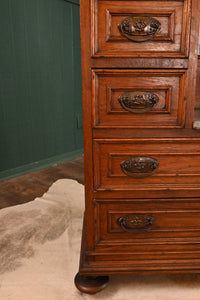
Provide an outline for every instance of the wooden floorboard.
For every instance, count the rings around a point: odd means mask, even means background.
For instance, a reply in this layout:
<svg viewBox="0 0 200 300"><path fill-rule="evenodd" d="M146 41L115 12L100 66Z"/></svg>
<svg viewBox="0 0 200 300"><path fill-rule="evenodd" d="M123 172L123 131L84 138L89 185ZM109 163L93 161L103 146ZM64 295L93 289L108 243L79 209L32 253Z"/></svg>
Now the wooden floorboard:
<svg viewBox="0 0 200 300"><path fill-rule="evenodd" d="M25 203L33 200L37 197L41 197L49 188L55 181L59 179L68 178L76 180L80 183L84 184L84 169L83 156L70 161L53 166L48 168L25 175L0 183L0 208L3 208L11 206Z"/></svg>

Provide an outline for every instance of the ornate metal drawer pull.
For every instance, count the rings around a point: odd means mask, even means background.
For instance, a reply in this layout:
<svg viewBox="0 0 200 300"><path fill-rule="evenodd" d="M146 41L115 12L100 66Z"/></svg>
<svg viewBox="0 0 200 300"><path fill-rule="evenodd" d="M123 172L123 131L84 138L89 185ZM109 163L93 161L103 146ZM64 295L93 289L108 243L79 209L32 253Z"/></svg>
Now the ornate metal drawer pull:
<svg viewBox="0 0 200 300"><path fill-rule="evenodd" d="M150 92L142 91L136 91L134 92L127 92L122 94L118 99L119 102L124 109L133 113L134 113L138 114L147 112L151 110L155 104L157 104L159 100L158 96Z"/></svg>
<svg viewBox="0 0 200 300"><path fill-rule="evenodd" d="M144 178L152 175L156 170L159 164L159 162L155 159L148 157L132 157L124 161L120 164L122 171L127 175L131 177L138 178Z"/></svg>
<svg viewBox="0 0 200 300"><path fill-rule="evenodd" d="M161 24L157 19L149 17L142 16L140 17L128 17L122 20L118 26L119 30L123 36L124 36L128 39L135 42L143 42L147 41L151 39L159 32L161 28Z"/></svg>
<svg viewBox="0 0 200 300"><path fill-rule="evenodd" d="M125 232L134 233L138 233L145 232L151 229L152 226L154 222L154 217L150 216L152 215L133 214L130 214L119 218L117 221L117 222Z"/></svg>

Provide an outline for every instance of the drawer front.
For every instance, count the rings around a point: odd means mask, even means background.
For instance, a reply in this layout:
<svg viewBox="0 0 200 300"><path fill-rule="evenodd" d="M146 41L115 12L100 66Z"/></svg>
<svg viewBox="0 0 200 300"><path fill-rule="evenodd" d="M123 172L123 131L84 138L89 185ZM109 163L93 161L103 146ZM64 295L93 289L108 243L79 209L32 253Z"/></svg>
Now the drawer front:
<svg viewBox="0 0 200 300"><path fill-rule="evenodd" d="M97 216L96 214L98 230L97 231L96 243L100 245L106 243L115 245L114 243L125 245L129 244L136 247L141 247L143 245L145 251L145 246L151 248L151 245L165 245L200 243L200 202L191 199L187 202L181 201L182 200L177 201L170 199L167 201L162 201L162 199L155 201L146 199L146 201L136 201L119 200L113 201L105 200L108 202L97 202Z"/></svg>
<svg viewBox="0 0 200 300"><path fill-rule="evenodd" d="M180 128L184 126L185 107L184 94L184 90L186 75L186 70L101 70L97 70L93 72L93 104L95 113L94 116L94 127L115 127L148 128Z"/></svg>
<svg viewBox="0 0 200 300"><path fill-rule="evenodd" d="M190 0L160 1L146 1L117 1L93 0L92 20L92 27L92 57L149 57L149 55L157 57L183 57L188 55L188 40L190 17Z"/></svg>
<svg viewBox="0 0 200 300"><path fill-rule="evenodd" d="M94 179L95 189L101 191L131 191L148 190L152 191L159 190L167 191L177 190L181 190L189 196L189 191L200 190L200 139L141 139L131 140L94 140ZM137 197L137 193L133 193L133 197Z"/></svg>

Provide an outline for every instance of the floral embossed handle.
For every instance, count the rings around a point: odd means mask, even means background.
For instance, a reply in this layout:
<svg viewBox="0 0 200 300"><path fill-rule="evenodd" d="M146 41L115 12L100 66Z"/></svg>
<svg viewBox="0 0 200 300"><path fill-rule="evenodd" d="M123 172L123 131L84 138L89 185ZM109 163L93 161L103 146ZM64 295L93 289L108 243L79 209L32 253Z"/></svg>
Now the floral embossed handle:
<svg viewBox="0 0 200 300"><path fill-rule="evenodd" d="M140 91L137 91L133 92L126 92L121 95L120 96L118 99L119 102L124 109L132 113L139 114L145 113L152 110L153 107L158 103L159 99L159 97L153 93L152 92Z"/></svg>
<svg viewBox="0 0 200 300"><path fill-rule="evenodd" d="M126 37L128 39L134 42L143 42L147 41L151 39L159 32L161 28L161 24L157 19L145 16L141 17L128 17L124 19L118 24L118 28L122 35Z"/></svg>
<svg viewBox="0 0 200 300"><path fill-rule="evenodd" d="M156 170L159 164L159 163L156 159L149 157L132 157L124 161L120 164L122 171L128 176L136 178L143 178L153 175Z"/></svg>
<svg viewBox="0 0 200 300"><path fill-rule="evenodd" d="M151 230L151 228L154 222L154 217L150 216L152 215L134 214L130 214L119 218L117 221L117 222L125 232L134 233L140 233L145 232Z"/></svg>

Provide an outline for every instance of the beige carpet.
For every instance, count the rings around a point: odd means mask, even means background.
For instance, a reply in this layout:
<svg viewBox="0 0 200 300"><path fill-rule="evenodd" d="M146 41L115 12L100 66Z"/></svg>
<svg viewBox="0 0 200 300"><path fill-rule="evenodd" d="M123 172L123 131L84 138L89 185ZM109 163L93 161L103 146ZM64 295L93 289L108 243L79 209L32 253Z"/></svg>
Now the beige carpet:
<svg viewBox="0 0 200 300"><path fill-rule="evenodd" d="M118 276L110 278L110 282L107 288L99 294L92 295L81 294L73 285L74 276L78 270L82 220L84 205L84 197L83 186L75 181L66 179L56 181L45 195L41 198L38 198L31 202L26 204L0 210L0 300L77 300L81 299L136 300L200 300L200 275L190 275Z"/></svg>

